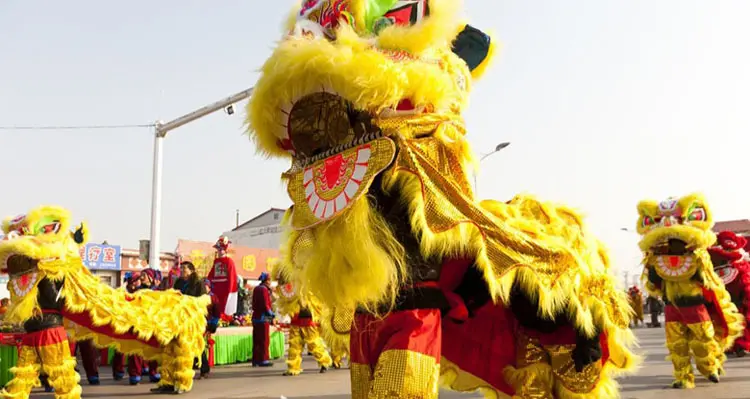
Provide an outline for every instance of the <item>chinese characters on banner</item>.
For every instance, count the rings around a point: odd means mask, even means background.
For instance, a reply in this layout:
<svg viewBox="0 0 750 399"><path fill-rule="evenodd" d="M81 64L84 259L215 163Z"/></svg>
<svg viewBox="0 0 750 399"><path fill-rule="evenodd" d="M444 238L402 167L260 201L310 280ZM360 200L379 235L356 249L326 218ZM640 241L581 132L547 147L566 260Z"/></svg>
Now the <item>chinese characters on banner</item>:
<svg viewBox="0 0 750 399"><path fill-rule="evenodd" d="M84 264L88 268L92 270L121 270L121 247L119 246L92 244L90 243L80 249L80 254Z"/></svg>

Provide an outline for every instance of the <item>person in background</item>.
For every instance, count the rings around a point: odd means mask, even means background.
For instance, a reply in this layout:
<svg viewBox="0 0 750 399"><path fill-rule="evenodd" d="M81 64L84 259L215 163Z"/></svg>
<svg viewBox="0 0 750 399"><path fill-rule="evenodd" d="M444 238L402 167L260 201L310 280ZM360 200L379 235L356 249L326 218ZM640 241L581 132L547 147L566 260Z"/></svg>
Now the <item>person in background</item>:
<svg viewBox="0 0 750 399"><path fill-rule="evenodd" d="M126 368L126 359L124 354L115 351L112 361L113 380L118 381L124 379ZM125 275L125 290L129 293L133 293L139 289L141 280L140 273L127 272Z"/></svg>
<svg viewBox="0 0 750 399"><path fill-rule="evenodd" d="M211 302L208 307L207 319L207 327L205 336L206 342L206 347L202 354L199 379L208 378L210 371L209 352L212 340L212 335L216 333L222 312L221 311L218 299L212 291L212 284L207 278L204 282L204 293L211 296Z"/></svg>
<svg viewBox="0 0 750 399"><path fill-rule="evenodd" d="M270 324L275 316L272 310L271 294L270 285L271 281L268 273L264 272L259 276L260 283L253 291L252 309L253 339L253 356L252 365L255 367L269 367L273 365L270 361L269 347L270 341Z"/></svg>
<svg viewBox="0 0 750 399"><path fill-rule="evenodd" d="M650 327L652 328L661 327L659 320L659 316L662 311L662 304L660 300L655 296L649 295L647 299L647 305L651 316L651 320Z"/></svg>
<svg viewBox="0 0 750 399"><path fill-rule="evenodd" d="M222 319L230 322L237 309L238 293L238 277L235 265L233 260L229 255L229 249L231 242L228 238L221 235L214 246L217 252L217 256L207 277L212 283L212 288L219 301L222 312Z"/></svg>
<svg viewBox="0 0 750 399"><path fill-rule="evenodd" d="M243 304L243 308L246 315L250 315L252 312L252 299L253 287L248 280L245 280L244 285L244 289L246 293L245 297L242 298Z"/></svg>
<svg viewBox="0 0 750 399"><path fill-rule="evenodd" d="M158 372L158 363L155 361L148 362L139 356L131 355L128 360L128 367L129 381L131 385L136 385L140 383L142 376L148 375L151 382L156 383L160 381L161 377ZM160 278L160 273L156 270L147 267L140 275L140 286L135 290L146 289L154 289L157 287L156 280Z"/></svg>
<svg viewBox="0 0 750 399"><path fill-rule="evenodd" d="M180 277L175 282L173 288L179 291L184 295L194 296L197 297L202 295L204 289L202 281L195 271L195 267L190 261L185 261L180 264Z"/></svg>
<svg viewBox="0 0 750 399"><path fill-rule="evenodd" d="M80 352L81 358L88 382L91 385L100 385L98 355L96 348L91 340L83 340L74 343L72 346L72 354L75 358L76 350Z"/></svg>
<svg viewBox="0 0 750 399"><path fill-rule="evenodd" d="M10 299L8 298L4 298L0 299L0 316L4 316L4 315L7 311L7 309L10 304Z"/></svg>

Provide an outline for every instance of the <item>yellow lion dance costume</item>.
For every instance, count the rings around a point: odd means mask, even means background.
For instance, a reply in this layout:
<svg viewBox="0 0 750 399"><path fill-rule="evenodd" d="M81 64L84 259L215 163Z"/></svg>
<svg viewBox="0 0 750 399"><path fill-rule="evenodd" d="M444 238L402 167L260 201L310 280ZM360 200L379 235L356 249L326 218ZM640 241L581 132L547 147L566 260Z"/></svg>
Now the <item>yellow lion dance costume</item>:
<svg viewBox="0 0 750 399"><path fill-rule="evenodd" d="M712 382L718 383L726 358L724 353L743 332L743 318L734 305L720 278L715 274L708 249L717 239L712 231L713 217L704 198L696 193L680 198L670 198L661 202L646 200L639 203L637 208L639 215L637 229L642 238L639 245L644 254L643 262L644 267L643 278L646 289L651 295L662 297L665 303L666 333L666 342L674 369L673 388L693 388L695 384L691 361L691 350L699 372Z"/></svg>
<svg viewBox="0 0 750 399"><path fill-rule="evenodd" d="M80 377L74 370L76 361L71 355L67 339L68 332L75 341L90 339L99 347L115 347L119 352L159 361L162 378L154 393L181 393L191 390L193 379L193 359L200 356L205 344L203 336L209 299L184 296L175 291L160 292L145 290L130 294L103 284L84 267L79 250L89 235L83 223L72 233L70 212L58 207L47 206L33 209L25 215L3 221L2 229L4 236L0 244L0 268L10 275L11 306L4 319L13 323L23 323L26 331L16 367L10 370L15 376L1 393L0 397L28 399L32 388L40 386L39 373L46 373L58 399L77 399L81 397Z"/></svg>
<svg viewBox="0 0 750 399"><path fill-rule="evenodd" d="M311 352L318 363L322 373L332 366L332 360L325 347L323 340L320 335L316 320L321 311L320 307L312 296L303 294L290 280L283 264L278 264L273 268L274 278L277 282L277 299L275 303L278 313L291 317L289 333L289 347L287 357L287 369L283 375L290 376L299 375L302 371L302 354L305 347Z"/></svg>
<svg viewBox="0 0 750 399"><path fill-rule="evenodd" d="M580 216L571 209L520 195L507 203L476 200L468 178L476 162L469 148L461 115L467 103L472 82L485 68L495 48L490 37L460 20L461 2L454 0L305 0L287 21L286 33L266 63L247 109L250 134L264 154L292 159L290 168L283 176L294 204L285 218L290 228L281 259L302 289L309 289L328 309L332 324L340 325L349 319L352 398L438 398L439 385L458 391L483 391L488 397L583 399L619 397L613 374L633 368L636 359L627 347L635 340L628 327L631 316L626 293L616 287L605 250L584 228Z"/></svg>

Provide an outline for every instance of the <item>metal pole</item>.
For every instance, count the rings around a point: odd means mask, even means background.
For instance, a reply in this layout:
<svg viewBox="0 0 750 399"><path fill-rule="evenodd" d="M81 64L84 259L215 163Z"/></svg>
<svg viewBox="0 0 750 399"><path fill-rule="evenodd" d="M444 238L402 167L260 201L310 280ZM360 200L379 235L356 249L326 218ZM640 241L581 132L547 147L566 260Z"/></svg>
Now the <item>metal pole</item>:
<svg viewBox="0 0 750 399"><path fill-rule="evenodd" d="M163 143L166 132L163 132L161 128L162 124L158 121L155 126L154 143L153 175L152 178L152 197L151 220L151 233L149 249L149 264L150 268L158 270L160 265L160 231L161 209L161 204L163 152Z"/></svg>
<svg viewBox="0 0 750 399"><path fill-rule="evenodd" d="M248 98L252 95L253 88L252 87L238 93L196 110L167 123L157 122L155 127L154 156L152 188L151 232L149 254L149 266L154 269L159 269L160 261L160 230L161 208L162 170L162 162L163 142L168 132L238 102Z"/></svg>

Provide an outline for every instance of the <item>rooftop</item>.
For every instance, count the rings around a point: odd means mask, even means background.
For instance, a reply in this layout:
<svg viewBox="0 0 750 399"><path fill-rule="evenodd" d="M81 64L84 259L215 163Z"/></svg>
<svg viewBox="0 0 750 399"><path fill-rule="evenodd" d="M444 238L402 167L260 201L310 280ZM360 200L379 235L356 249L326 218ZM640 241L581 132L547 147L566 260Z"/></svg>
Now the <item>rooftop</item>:
<svg viewBox="0 0 750 399"><path fill-rule="evenodd" d="M740 220L720 221L715 223L713 230L716 232L727 231L731 231L737 233L750 233L750 220L746 219L742 219Z"/></svg>

